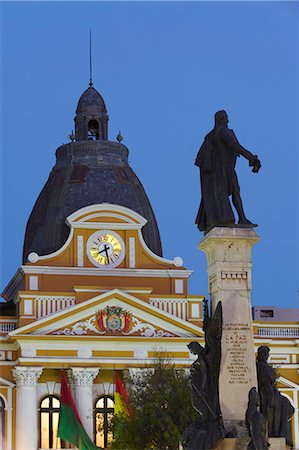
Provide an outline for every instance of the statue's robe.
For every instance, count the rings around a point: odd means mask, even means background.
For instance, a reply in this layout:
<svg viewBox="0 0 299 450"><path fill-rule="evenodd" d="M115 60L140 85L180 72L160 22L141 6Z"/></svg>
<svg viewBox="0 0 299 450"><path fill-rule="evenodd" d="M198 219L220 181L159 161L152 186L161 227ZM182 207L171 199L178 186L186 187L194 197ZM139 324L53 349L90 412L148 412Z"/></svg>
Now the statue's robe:
<svg viewBox="0 0 299 450"><path fill-rule="evenodd" d="M237 177L235 170L236 159L240 154L249 160L252 154L240 145L233 131L224 126L217 126L207 135L197 155L195 163L200 169L201 191L202 197L198 213L195 221L201 231L205 231L215 226L225 226L236 223L229 197L240 190Z"/></svg>

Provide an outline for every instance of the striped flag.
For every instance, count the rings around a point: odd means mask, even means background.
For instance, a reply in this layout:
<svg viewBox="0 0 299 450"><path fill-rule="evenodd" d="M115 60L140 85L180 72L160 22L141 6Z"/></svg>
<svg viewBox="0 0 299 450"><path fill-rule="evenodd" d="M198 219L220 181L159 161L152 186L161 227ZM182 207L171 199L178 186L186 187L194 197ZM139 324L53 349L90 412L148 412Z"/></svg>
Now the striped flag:
<svg viewBox="0 0 299 450"><path fill-rule="evenodd" d="M98 450L99 448L92 442L84 428L81 421L71 393L67 378L64 371L62 371L61 390L61 402L59 418L58 435L61 439L70 443L77 447L80 450Z"/></svg>
<svg viewBox="0 0 299 450"><path fill-rule="evenodd" d="M117 415L125 415L130 416L132 415L132 411L128 396L124 386L122 382L118 376L116 372L115 374L115 383L116 387L115 390L114 403L115 401L114 410L114 414Z"/></svg>

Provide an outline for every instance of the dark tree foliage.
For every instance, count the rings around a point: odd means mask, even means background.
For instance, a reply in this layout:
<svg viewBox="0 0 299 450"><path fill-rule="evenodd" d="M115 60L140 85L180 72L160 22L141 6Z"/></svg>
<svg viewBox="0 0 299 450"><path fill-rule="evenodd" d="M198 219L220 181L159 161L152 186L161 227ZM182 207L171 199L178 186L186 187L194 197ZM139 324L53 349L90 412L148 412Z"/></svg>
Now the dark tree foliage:
<svg viewBox="0 0 299 450"><path fill-rule="evenodd" d="M127 377L125 381L126 387L133 411L132 417L114 417L112 425L114 440L110 447L117 450L146 450L150 449L165 450L177 450L179 442L184 431L195 417L194 409L191 404L191 394L188 377L184 370L178 370L164 358L160 356L157 360L153 368L140 371L132 377Z"/></svg>

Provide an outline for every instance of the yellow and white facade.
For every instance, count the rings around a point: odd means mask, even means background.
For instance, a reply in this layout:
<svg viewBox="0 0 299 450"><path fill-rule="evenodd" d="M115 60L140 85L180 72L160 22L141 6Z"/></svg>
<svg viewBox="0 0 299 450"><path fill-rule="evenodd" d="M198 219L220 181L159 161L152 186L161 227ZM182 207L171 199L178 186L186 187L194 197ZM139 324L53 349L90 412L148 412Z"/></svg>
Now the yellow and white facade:
<svg viewBox="0 0 299 450"><path fill-rule="evenodd" d="M69 236L64 245L54 253L42 256L31 252L28 262L20 268L3 293L4 298L13 298L17 306L17 316L0 316L0 364L1 450L28 450L60 448L64 445L56 436L59 404L61 369L69 369L71 385L82 422L91 438L100 446L107 444L107 434L97 431L98 423L107 419L113 410L114 372L139 370L152 364L157 351L164 351L177 367L188 368L193 360L186 345L193 340L203 343L202 316L202 296L188 295L188 279L192 272L183 267L183 261L178 256L172 260L155 255L145 244L141 231L147 220L135 212L122 206L102 203L85 207L71 214L66 221L70 229ZM290 400L296 410L293 422L295 448L299 448L298 396L299 340L297 323L272 324L254 321L255 350L261 345L268 345L271 350L271 361L279 366L279 387ZM289 330L286 336L276 330Z"/></svg>
<svg viewBox="0 0 299 450"><path fill-rule="evenodd" d="M95 406L99 398L113 397L114 387L114 371L138 369L150 365L154 360L157 351L163 350L178 367L189 367L190 357L187 345L191 340L203 340L201 304L203 297L188 295L188 279L192 272L182 267L181 257L170 260L154 255L145 243L141 231L146 222L138 213L121 206L102 204L85 207L68 217L67 222L70 228L69 236L63 247L53 254L42 256L31 253L28 262L20 268L3 295L14 295L18 311L17 317L3 317L1 321L2 327L1 346L3 358L0 363L2 380L1 395L5 401L4 425L5 429L5 450L49 448L48 430L42 431L41 415L42 403L45 398L59 399L61 368L70 369L74 394L82 421L88 433L101 446L104 438L95 432ZM50 448L60 448L60 442L55 438L55 429ZM96 246L106 259L102 265L95 251ZM57 427L57 416L52 426Z"/></svg>

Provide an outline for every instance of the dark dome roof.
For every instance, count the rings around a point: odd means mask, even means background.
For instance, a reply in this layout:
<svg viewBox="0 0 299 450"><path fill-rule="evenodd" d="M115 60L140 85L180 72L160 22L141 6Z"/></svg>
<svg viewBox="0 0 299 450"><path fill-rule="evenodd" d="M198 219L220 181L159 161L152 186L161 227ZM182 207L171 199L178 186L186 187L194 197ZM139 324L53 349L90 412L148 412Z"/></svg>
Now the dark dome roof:
<svg viewBox="0 0 299 450"><path fill-rule="evenodd" d="M57 161L48 179L35 204L27 224L23 253L23 262L26 262L30 252L35 252L41 255L49 254L59 249L67 239L69 232L69 228L65 223L66 217L81 208L90 205L106 202L127 207L137 212L147 219L148 223L143 227L143 235L146 243L155 254L162 256L162 251L159 232L154 213L141 183L128 163L128 150L126 146L115 142L105 141L80 141L67 144L58 148L56 152Z"/></svg>
<svg viewBox="0 0 299 450"><path fill-rule="evenodd" d="M77 105L76 114L91 115L100 115L107 112L104 100L97 90L91 86L81 95Z"/></svg>

